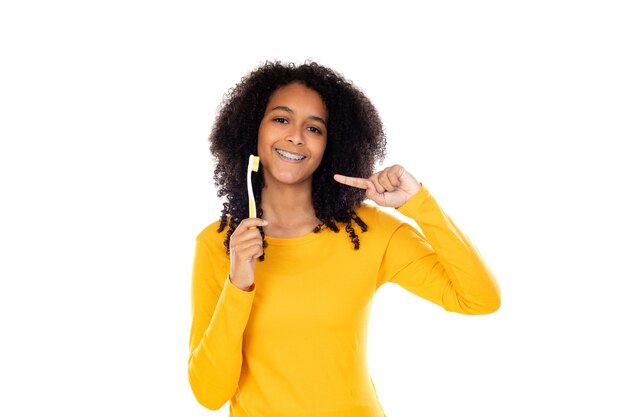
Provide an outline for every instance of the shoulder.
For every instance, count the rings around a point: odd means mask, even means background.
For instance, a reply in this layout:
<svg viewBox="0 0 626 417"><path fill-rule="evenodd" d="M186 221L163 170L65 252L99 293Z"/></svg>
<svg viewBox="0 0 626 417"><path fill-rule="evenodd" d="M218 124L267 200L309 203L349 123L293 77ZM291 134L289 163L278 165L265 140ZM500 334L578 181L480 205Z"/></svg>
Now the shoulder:
<svg viewBox="0 0 626 417"><path fill-rule="evenodd" d="M196 237L196 241L203 244L211 251L219 250L223 251L225 247L223 243L226 237L227 226L222 232L218 232L220 221L215 221L207 226L198 233Z"/></svg>
<svg viewBox="0 0 626 417"><path fill-rule="evenodd" d="M365 222L368 227L368 232L371 231L376 233L381 232L393 233L403 222L400 218L391 212L388 212L376 206L369 203L364 203L355 210L356 214Z"/></svg>

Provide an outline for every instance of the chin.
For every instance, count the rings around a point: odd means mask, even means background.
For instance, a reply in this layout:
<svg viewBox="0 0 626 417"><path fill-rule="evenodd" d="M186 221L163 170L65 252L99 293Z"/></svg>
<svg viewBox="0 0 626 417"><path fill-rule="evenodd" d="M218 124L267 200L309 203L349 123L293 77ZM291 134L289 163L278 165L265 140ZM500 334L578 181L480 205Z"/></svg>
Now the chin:
<svg viewBox="0 0 626 417"><path fill-rule="evenodd" d="M305 178L300 176L296 176L289 174L280 174L273 177L273 182L284 185L295 185L299 184L304 183L310 180L312 181L312 176Z"/></svg>

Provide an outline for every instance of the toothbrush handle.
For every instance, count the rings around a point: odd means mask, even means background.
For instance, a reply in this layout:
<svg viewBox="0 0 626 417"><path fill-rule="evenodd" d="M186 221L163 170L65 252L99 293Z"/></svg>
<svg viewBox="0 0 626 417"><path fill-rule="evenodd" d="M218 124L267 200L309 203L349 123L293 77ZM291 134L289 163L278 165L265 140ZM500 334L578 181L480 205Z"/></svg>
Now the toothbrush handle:
<svg viewBox="0 0 626 417"><path fill-rule="evenodd" d="M256 214L256 206L255 202L253 198L249 198L249 216L250 218L254 218L257 217Z"/></svg>

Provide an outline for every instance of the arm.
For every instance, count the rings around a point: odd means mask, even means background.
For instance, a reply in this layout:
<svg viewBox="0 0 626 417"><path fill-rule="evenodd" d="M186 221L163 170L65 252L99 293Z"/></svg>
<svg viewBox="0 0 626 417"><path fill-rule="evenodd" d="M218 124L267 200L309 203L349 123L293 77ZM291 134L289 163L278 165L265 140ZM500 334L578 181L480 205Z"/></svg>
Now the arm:
<svg viewBox="0 0 626 417"><path fill-rule="evenodd" d="M232 397L235 392L241 372L243 335L249 316L255 292L254 288L249 292L240 289L234 285L219 266L219 260L211 259L218 254L212 253L199 234L196 240L196 247L192 273L192 322L190 338L190 354L188 364L189 383L196 398L203 406L213 410L219 409Z"/></svg>
<svg viewBox="0 0 626 417"><path fill-rule="evenodd" d="M388 281L396 283L413 293L440 305L449 311L467 314L488 314L496 311L500 305L500 293L495 278L467 237L461 232L447 215L443 212L427 190L407 171L401 165L394 165L375 173L367 179L335 175L335 180L346 185L366 190L366 196L381 206L397 208L400 212L414 219L423 231L426 237L406 223L397 226L388 242L379 273L378 286Z"/></svg>
<svg viewBox="0 0 626 417"><path fill-rule="evenodd" d="M500 292L494 276L468 238L463 234L446 213L442 211L427 189L422 188L405 203L398 208L399 212L414 219L426 236L404 222L394 232L389 241L380 270L378 286L388 282L394 282L411 292L441 306L448 311L466 314L488 314L496 311L500 305Z"/></svg>

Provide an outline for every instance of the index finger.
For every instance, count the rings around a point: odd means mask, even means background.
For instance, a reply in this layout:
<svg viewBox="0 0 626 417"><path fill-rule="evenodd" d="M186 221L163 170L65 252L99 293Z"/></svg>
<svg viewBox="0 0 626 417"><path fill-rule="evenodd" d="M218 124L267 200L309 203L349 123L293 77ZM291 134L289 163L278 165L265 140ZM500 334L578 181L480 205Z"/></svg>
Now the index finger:
<svg viewBox="0 0 626 417"><path fill-rule="evenodd" d="M367 185L368 181L367 179L354 177L350 177L338 174L334 174L334 178L337 182L353 187L364 189L368 189Z"/></svg>
<svg viewBox="0 0 626 417"><path fill-rule="evenodd" d="M254 229L258 226L265 226L269 223L265 220L260 218L246 218L241 221L238 226L234 233L236 233L239 229L241 226L242 230L247 229Z"/></svg>

